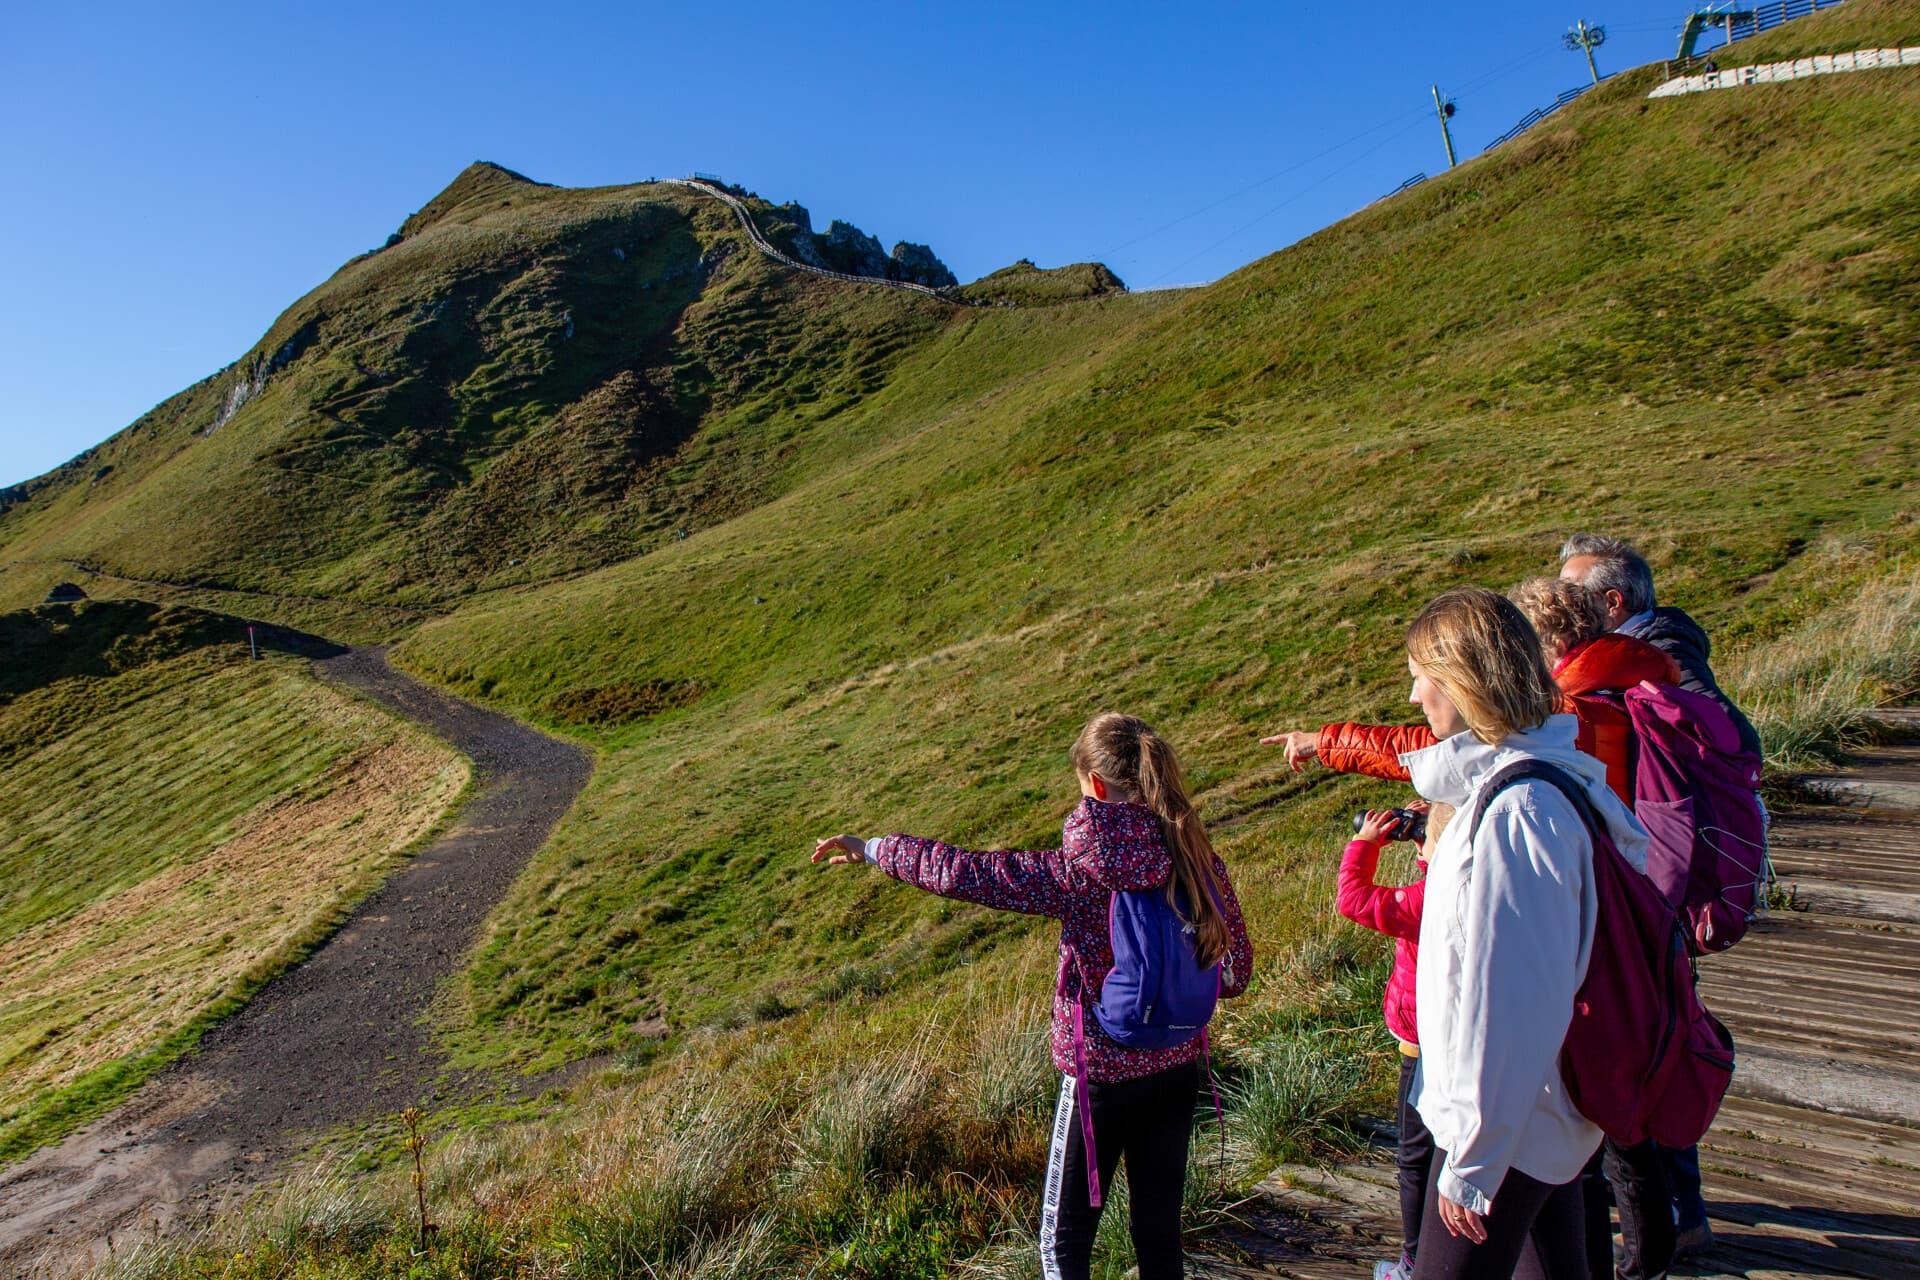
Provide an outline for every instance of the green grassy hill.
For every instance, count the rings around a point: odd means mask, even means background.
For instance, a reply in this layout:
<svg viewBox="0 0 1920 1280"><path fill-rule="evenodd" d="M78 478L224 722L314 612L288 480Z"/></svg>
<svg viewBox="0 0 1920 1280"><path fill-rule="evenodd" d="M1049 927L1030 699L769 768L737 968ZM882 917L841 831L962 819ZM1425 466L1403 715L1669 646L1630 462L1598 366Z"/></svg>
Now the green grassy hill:
<svg viewBox="0 0 1920 1280"><path fill-rule="evenodd" d="M417 672L566 728L580 705L635 707L576 726L606 748L593 785L503 912L468 988L488 1049L543 1055L617 1042L639 1008L663 1005L676 1025L698 1025L837 992L842 968L934 974L1017 927L852 879L823 880L796 857L806 838L829 829L931 829L982 841L1043 840L1073 792L1061 756L1079 721L1103 705L1146 713L1187 750L1216 820L1241 819L1230 843L1264 873L1285 873L1308 814L1326 817L1253 741L1258 731L1348 715L1401 717L1399 631L1425 597L1464 580L1502 585L1547 568L1562 534L1589 526L1633 532L1656 559L1665 596L1696 610L1728 647L1757 644L1874 570L1880 545L1910 544L1920 443L1910 408L1920 357L1920 78L1892 72L1648 103L1648 72L1624 75L1517 143L1180 299L963 314L903 359L891 381L845 414L834 465L797 472L790 491L682 543L561 584L488 596L414 631L398 653ZM645 690L697 691L657 714Z"/></svg>
<svg viewBox="0 0 1920 1280"><path fill-rule="evenodd" d="M671 188L556 189L482 166L291 311L243 364L175 400L0 513L0 590L22 598L81 562L114 575L248 595L254 610L400 638L395 659L431 680L586 740L599 752L591 785L501 908L441 1013L465 1060L543 1066L603 1053L618 1065L561 1120L448 1157L463 1267L530 1272L564 1255L584 1275L687 1259L721 1236L834 1275L937 1275L1005 1229L1037 1165L1033 1040L1013 1036L1052 960L1044 927L925 899L878 878L806 866L814 835L916 829L989 844L1049 841L1074 793L1064 753L1081 720L1103 707L1145 714L1180 748L1251 912L1262 970L1222 1037L1237 1082L1235 1167L1252 1168L1313 1128L1257 1082L1306 1071L1329 1115L1365 1096L1391 1064L1373 1014L1382 948L1331 921L1330 884L1349 808L1394 790L1285 768L1255 737L1336 717L1406 718L1401 630L1436 590L1550 571L1560 537L1581 527L1632 534L1655 561L1663 597L1702 618L1745 697L1796 690L1839 660L1827 638L1901 632L1920 538L1920 74L1891 70L1648 102L1656 68L1620 75L1522 138L1196 292L1092 296L1093 274L1018 273L1030 305L974 307L786 274L749 251L725 208ZM1912 4L1857 0L1739 46L1740 57L1920 41ZM403 1274L404 1232L288 1245L319 1274ZM1912 690L1912 646L1874 660L1850 697ZM747 1107L742 1120L684 1110L721 1072ZM242 376L262 390L207 434Z"/></svg>
<svg viewBox="0 0 1920 1280"><path fill-rule="evenodd" d="M380 606L432 606L488 586L543 579L632 556L748 508L779 486L805 438L885 382L900 355L949 318L955 308L917 295L843 288L776 270L750 248L724 205L668 186L563 191L478 163L404 224L398 242L352 261L283 315L251 352L55 472L9 491L0 505L1 604L23 605L77 567L143 582L321 600L281 603L282 614L381 635L406 619L384 611L345 621L323 612L326 598Z"/></svg>

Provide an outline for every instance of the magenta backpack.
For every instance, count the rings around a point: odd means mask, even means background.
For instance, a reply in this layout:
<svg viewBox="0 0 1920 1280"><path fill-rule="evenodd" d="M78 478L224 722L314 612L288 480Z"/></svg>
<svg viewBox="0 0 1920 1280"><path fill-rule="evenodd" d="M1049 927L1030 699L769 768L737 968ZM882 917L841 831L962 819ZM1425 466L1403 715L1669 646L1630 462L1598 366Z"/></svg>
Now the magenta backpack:
<svg viewBox="0 0 1920 1280"><path fill-rule="evenodd" d="M1743 747L1732 717L1716 699L1675 686L1645 681L1621 694L1602 695L1623 708L1632 723L1634 811L1649 834L1647 873L1681 915L1697 953L1722 951L1741 939L1763 903L1768 872L1766 819L1757 793L1762 761Z"/></svg>
<svg viewBox="0 0 1920 1280"><path fill-rule="evenodd" d="M1734 1064L1733 1038L1699 1000L1683 926L1657 887L1622 857L1580 783L1553 765L1531 758L1501 768L1481 787L1470 819L1469 843L1494 795L1522 779L1534 779L1560 788L1579 813L1590 836L1599 910L1588 968L1578 993L1559 1060L1560 1074L1575 1107L1610 1138L1629 1146L1650 1139L1681 1150L1696 1144L1710 1126L1731 1081Z"/></svg>

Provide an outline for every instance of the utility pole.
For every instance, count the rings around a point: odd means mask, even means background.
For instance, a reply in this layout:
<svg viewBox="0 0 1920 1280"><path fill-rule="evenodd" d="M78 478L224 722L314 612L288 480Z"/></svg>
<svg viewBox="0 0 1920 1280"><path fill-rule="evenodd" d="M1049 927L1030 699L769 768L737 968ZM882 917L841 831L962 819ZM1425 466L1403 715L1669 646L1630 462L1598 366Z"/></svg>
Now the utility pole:
<svg viewBox="0 0 1920 1280"><path fill-rule="evenodd" d="M1431 89L1442 132L1449 168L1455 167L1456 161L1454 146L1450 135L1449 120L1456 112L1456 106L1452 99L1442 99L1436 84Z"/></svg>
<svg viewBox="0 0 1920 1280"><path fill-rule="evenodd" d="M1568 50L1584 52L1588 64L1593 84L1598 85L1600 80L1592 50L1605 43L1606 34L1603 26L1580 18L1574 27L1569 29L1563 38L1563 44Z"/></svg>

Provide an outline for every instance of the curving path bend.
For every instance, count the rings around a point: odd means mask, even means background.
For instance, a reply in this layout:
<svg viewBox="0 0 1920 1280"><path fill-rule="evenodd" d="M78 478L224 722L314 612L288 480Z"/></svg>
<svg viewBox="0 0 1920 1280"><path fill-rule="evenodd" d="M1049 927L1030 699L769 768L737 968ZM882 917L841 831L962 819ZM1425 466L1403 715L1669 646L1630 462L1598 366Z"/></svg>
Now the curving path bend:
<svg viewBox="0 0 1920 1280"><path fill-rule="evenodd" d="M455 822L362 902L338 932L205 1037L196 1051L164 1070L114 1113L0 1173L0 1275L61 1275L104 1256L114 1238L130 1239L246 1189L325 1127L434 1102L452 1088L422 1021L436 988L475 939L477 928L570 806L592 771L586 751L431 688L389 666L384 648L359 648L314 663L320 678L365 695L452 744L473 761L473 787Z"/></svg>

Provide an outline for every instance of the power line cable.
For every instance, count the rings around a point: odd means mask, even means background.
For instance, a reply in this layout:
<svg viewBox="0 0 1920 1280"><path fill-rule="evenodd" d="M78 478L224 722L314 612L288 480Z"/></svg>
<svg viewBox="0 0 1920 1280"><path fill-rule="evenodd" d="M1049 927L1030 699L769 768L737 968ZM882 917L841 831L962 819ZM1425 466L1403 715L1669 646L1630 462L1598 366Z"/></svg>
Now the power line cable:
<svg viewBox="0 0 1920 1280"><path fill-rule="evenodd" d="M1096 252L1095 257L1103 260L1126 248L1153 237L1242 197L1287 175L1356 143L1381 130L1401 123L1421 111L1407 113L1372 126L1321 151L1285 167L1191 212L1182 215L1155 229Z"/></svg>
<svg viewBox="0 0 1920 1280"><path fill-rule="evenodd" d="M1423 107L1378 123L1299 161L1293 163L1210 203L1184 214L1154 229L1095 252L1093 257L1098 260L1108 260L1121 251L1156 236L1221 207L1302 168L1360 142L1381 130L1401 124L1413 117L1426 115ZM1462 86L1457 92L1468 92L1560 50L1556 46L1537 49L1487 72Z"/></svg>
<svg viewBox="0 0 1920 1280"><path fill-rule="evenodd" d="M1227 243L1339 174L1344 172L1413 131L1415 124L1410 124L1343 164L1328 170L1313 181L1297 189L1284 200L1177 264L1149 282L1149 288ZM1414 113L1424 117L1425 111Z"/></svg>

